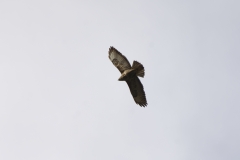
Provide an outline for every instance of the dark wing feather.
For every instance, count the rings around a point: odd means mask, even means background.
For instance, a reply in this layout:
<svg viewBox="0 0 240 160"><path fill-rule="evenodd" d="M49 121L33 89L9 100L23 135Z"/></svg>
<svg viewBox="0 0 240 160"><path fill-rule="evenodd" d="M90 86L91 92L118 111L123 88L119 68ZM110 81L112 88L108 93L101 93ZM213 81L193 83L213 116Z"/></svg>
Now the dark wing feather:
<svg viewBox="0 0 240 160"><path fill-rule="evenodd" d="M117 50L113 47L110 47L109 50L109 58L114 65L114 67L115 65L122 74L126 69L130 69L131 67L130 63L129 62L125 56L123 55Z"/></svg>
<svg viewBox="0 0 240 160"><path fill-rule="evenodd" d="M136 103L142 107L143 107L147 106L147 102L143 86L138 77L137 76L133 76L132 78L126 81L128 85L132 95Z"/></svg>

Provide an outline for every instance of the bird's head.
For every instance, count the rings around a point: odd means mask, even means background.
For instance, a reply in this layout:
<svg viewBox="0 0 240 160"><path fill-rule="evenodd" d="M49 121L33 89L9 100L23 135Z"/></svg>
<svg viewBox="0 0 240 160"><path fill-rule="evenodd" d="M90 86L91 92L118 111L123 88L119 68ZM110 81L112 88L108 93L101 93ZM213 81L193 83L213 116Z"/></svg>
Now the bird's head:
<svg viewBox="0 0 240 160"><path fill-rule="evenodd" d="M129 79L129 76L130 78L133 74L134 76L134 71L133 73L134 69L127 69L129 70L125 70L122 74L118 80L121 81L125 81Z"/></svg>
<svg viewBox="0 0 240 160"><path fill-rule="evenodd" d="M122 74L118 80L119 81L125 81L126 79L126 75L124 74Z"/></svg>

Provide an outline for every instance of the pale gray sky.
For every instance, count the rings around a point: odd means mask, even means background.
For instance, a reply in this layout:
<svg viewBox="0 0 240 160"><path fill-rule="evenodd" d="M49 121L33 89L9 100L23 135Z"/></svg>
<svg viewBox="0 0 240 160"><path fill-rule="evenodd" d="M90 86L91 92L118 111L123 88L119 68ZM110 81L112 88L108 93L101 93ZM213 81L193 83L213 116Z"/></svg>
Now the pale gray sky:
<svg viewBox="0 0 240 160"><path fill-rule="evenodd" d="M126 0L116 1L47 0L35 1L27 0L17 1L0 0L0 7L0 146L0 159L5 160L135 160L240 160L240 83L240 18L239 1L229 0L215 1L211 0L193 1L162 0L156 1L145 0L141 1ZM149 104L147 108L142 108L135 104L126 83L117 81L120 76L119 72L112 64L108 58L108 48L113 45L131 61L136 60L144 65L146 72L145 78L141 78Z"/></svg>

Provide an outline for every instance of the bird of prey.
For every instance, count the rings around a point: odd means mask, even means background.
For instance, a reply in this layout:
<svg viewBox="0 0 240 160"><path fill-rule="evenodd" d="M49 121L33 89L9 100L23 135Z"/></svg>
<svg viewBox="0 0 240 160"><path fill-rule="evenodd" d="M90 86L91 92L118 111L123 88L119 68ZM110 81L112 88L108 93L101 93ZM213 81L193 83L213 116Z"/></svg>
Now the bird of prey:
<svg viewBox="0 0 240 160"><path fill-rule="evenodd" d="M142 107L143 107L147 106L147 102L143 86L140 81L138 77L144 77L145 74L143 65L140 63L136 61L133 61L132 67L126 57L119 52L118 50L113 47L110 47L109 50L109 58L113 64L121 73L121 75L119 79L117 80L122 81L126 81L126 82L128 85L131 93L133 97L135 102Z"/></svg>

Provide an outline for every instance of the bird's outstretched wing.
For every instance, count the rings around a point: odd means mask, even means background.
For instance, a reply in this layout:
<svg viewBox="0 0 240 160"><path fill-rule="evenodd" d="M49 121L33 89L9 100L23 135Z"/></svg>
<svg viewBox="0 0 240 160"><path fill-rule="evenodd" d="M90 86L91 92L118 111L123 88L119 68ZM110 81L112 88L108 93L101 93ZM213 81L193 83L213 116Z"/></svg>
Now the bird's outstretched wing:
<svg viewBox="0 0 240 160"><path fill-rule="evenodd" d="M147 106L147 102L143 86L140 81L138 77L136 76L135 76L130 79L126 81L129 87L131 93L136 103L142 107L143 107Z"/></svg>
<svg viewBox="0 0 240 160"><path fill-rule="evenodd" d="M126 69L130 69L131 67L130 63L129 62L125 56L123 55L117 50L113 47L110 47L109 50L109 58L114 65L114 67L115 65L122 74Z"/></svg>

